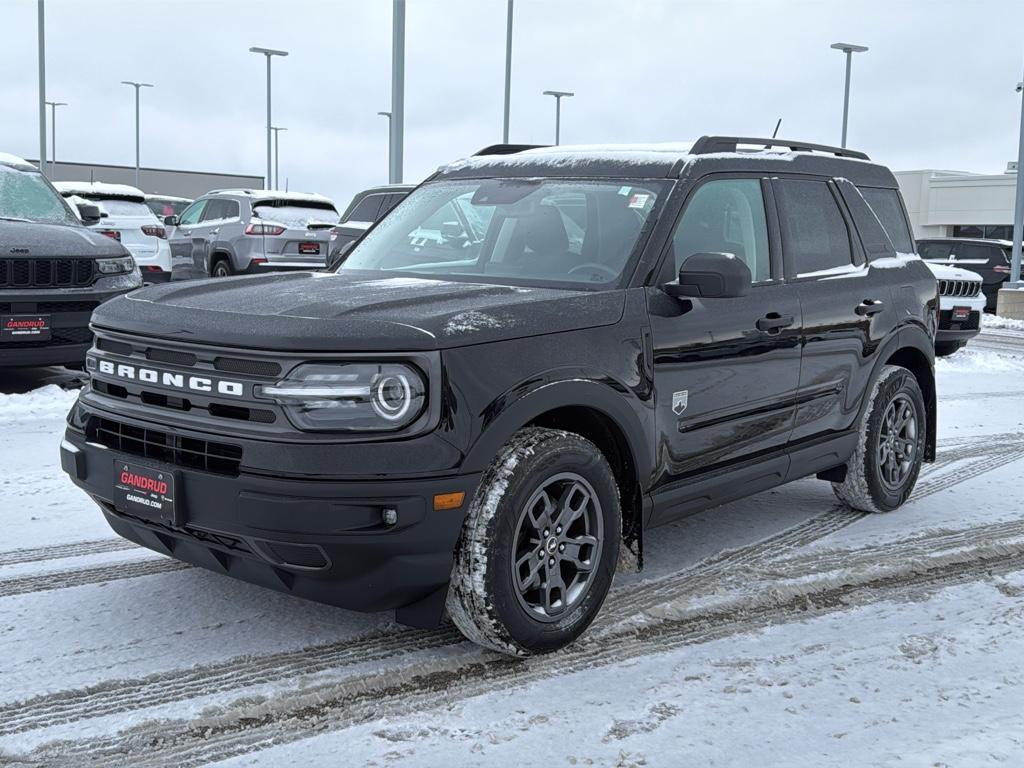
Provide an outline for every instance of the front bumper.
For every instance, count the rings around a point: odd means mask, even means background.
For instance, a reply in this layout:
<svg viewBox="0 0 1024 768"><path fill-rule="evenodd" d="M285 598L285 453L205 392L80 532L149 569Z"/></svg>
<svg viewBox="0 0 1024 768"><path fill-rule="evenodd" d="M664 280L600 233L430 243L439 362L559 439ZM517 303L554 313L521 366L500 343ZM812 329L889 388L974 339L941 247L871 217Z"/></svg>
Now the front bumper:
<svg viewBox="0 0 1024 768"><path fill-rule="evenodd" d="M981 326L981 311L976 309L971 311L966 319L958 321L952 320L952 310L942 309L940 313L939 325L936 334L936 342L941 343L948 342L965 341L979 334Z"/></svg>
<svg viewBox="0 0 1024 768"><path fill-rule="evenodd" d="M306 477L269 476L245 473L229 476L139 458L87 440L85 434L69 427L60 449L63 470L99 505L112 529L126 539L180 560L256 584L312 600L359 611L396 610L397 620L422 627L439 622L463 516L479 481L479 474L423 479L333 481ZM141 519L114 508L114 469L123 462L171 471L175 479L175 511L173 519ZM465 492L461 510L433 511L434 494ZM384 510L394 510L394 524L385 523Z"/></svg>

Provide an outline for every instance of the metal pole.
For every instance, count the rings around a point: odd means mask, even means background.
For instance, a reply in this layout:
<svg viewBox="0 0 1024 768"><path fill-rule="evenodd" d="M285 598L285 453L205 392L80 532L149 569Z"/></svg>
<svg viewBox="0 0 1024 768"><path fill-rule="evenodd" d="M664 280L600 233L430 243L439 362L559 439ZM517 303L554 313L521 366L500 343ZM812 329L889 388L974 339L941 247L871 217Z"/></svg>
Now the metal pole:
<svg viewBox="0 0 1024 768"><path fill-rule="evenodd" d="M279 131L275 130L274 133L274 177L275 181L274 184L275 188L279 188Z"/></svg>
<svg viewBox="0 0 1024 768"><path fill-rule="evenodd" d="M271 183L272 179L271 174L271 124L272 120L271 111L271 55L266 55L267 78L266 79L267 103L267 182L265 186L266 189L272 189Z"/></svg>
<svg viewBox="0 0 1024 768"><path fill-rule="evenodd" d="M1024 237L1024 169L1022 165L1024 161L1024 94L1022 94L1021 105L1021 115L1018 156L1013 237L1010 280L1008 287L1021 288L1022 235ZM1024 91L1024 81L1017 86L1018 92Z"/></svg>
<svg viewBox="0 0 1024 768"><path fill-rule="evenodd" d="M403 176L404 106L404 58L405 36L405 0L393 0L392 86L391 151L390 150L391 166L389 176L390 183L401 183Z"/></svg>
<svg viewBox="0 0 1024 768"><path fill-rule="evenodd" d="M510 123L510 105L511 83L512 50L513 28L513 0L508 0L507 9L507 18L506 41L504 97L503 136L503 143L509 143Z"/></svg>
<svg viewBox="0 0 1024 768"><path fill-rule="evenodd" d="M555 132L555 144L556 146L560 144L560 110L561 96L556 96L556 109Z"/></svg>
<svg viewBox="0 0 1024 768"><path fill-rule="evenodd" d="M40 173L46 174L46 122L45 103L46 99L45 74L45 23L44 0L38 0L38 100L39 122L39 153Z"/></svg>
<svg viewBox="0 0 1024 768"><path fill-rule="evenodd" d="M388 111L379 111L377 114L381 116L385 116L388 120L388 177L390 182L392 163L392 148L391 133L392 113Z"/></svg>
<svg viewBox="0 0 1024 768"><path fill-rule="evenodd" d="M136 150L135 165L135 186L139 188L140 152L140 86L136 84L135 91L135 146Z"/></svg>
<svg viewBox="0 0 1024 768"><path fill-rule="evenodd" d="M842 128L841 147L846 149L847 143L848 122L849 104L850 88L852 61L852 50L845 51L846 57L844 97Z"/></svg>
<svg viewBox="0 0 1024 768"><path fill-rule="evenodd" d="M56 104L51 102L51 160L51 180L56 179L56 171L55 167L56 159L56 120L55 116L56 112Z"/></svg>

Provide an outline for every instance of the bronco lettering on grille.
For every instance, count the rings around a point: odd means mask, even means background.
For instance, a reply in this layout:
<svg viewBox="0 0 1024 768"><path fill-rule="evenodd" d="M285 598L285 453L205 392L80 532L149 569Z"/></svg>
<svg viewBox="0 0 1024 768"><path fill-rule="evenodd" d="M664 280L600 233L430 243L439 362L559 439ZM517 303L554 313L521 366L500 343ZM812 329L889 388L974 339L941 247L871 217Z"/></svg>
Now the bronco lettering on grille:
<svg viewBox="0 0 1024 768"><path fill-rule="evenodd" d="M244 396L244 385L240 382L170 372L118 363L107 360L98 360L97 372L123 379L158 385L175 389L239 397Z"/></svg>

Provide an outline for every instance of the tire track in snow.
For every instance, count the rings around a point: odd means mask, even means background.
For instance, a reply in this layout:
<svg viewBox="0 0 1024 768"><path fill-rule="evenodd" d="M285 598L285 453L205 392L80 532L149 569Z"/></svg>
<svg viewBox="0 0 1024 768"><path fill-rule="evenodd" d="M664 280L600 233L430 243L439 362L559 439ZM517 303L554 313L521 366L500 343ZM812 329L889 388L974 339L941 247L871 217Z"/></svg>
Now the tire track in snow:
<svg viewBox="0 0 1024 768"><path fill-rule="evenodd" d="M125 562L89 568L82 568L51 572L37 575L23 576L0 580L0 598L102 583L187 569L193 566L168 558Z"/></svg>
<svg viewBox="0 0 1024 768"><path fill-rule="evenodd" d="M102 539L82 541L60 545L53 545L36 548L26 548L0 552L0 567L17 564L40 561L63 559L80 556L99 554L138 548L136 544L127 540L119 538Z"/></svg>
<svg viewBox="0 0 1024 768"><path fill-rule="evenodd" d="M338 730L387 715L392 718L498 690L502 690L758 629L769 624L804 619L861 604L881 601L1024 568L1024 546L991 546L928 562L889 561L888 568L860 581L805 583L785 591L765 590L694 613L671 607L651 617L647 624L611 635L587 637L559 653L519 661L480 650L398 670L371 673L340 682L282 693L272 701L256 702L246 698L193 720L149 721L109 737L51 743L23 757L51 766L79 766L88 762L111 767L155 768L169 764L188 768L248 754L268 747L293 742L330 730Z"/></svg>
<svg viewBox="0 0 1024 768"><path fill-rule="evenodd" d="M338 671L359 663L411 655L463 642L460 633L449 627L432 630L390 630L344 641L258 657L246 656L183 670L171 670L136 679L105 682L77 690L60 691L0 707L0 736L146 708L202 696L227 692L323 672ZM616 623L651 607L723 584L730 574L748 573L869 516L837 504L824 512L768 537L738 548L725 550L667 577L613 590L598 620L598 626ZM1024 443L1019 434L958 438L958 446ZM977 472L956 474L959 483L993 467L986 464L976 467ZM924 480L914 494L929 493L931 480ZM943 466L941 462L926 466L923 474L930 475ZM963 460L964 456L949 453L946 463Z"/></svg>

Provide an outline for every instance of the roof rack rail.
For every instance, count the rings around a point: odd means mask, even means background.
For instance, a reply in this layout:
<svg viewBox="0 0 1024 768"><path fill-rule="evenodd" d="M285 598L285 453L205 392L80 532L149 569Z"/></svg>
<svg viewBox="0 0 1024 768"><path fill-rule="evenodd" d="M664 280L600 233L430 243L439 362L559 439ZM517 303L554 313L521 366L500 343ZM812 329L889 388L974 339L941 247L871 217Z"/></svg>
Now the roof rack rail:
<svg viewBox="0 0 1024 768"><path fill-rule="evenodd" d="M689 154L707 154L719 152L737 152L737 145L746 144L760 146L767 148L778 147L787 148L794 152L813 151L831 154L840 157L852 158L866 160L870 159L866 153L860 151L826 145L772 138L737 137L725 136L703 136L695 142Z"/></svg>
<svg viewBox="0 0 1024 768"><path fill-rule="evenodd" d="M485 147L473 154L474 156L489 155L498 155L513 154L532 149L546 148L550 145L513 144L499 143Z"/></svg>

